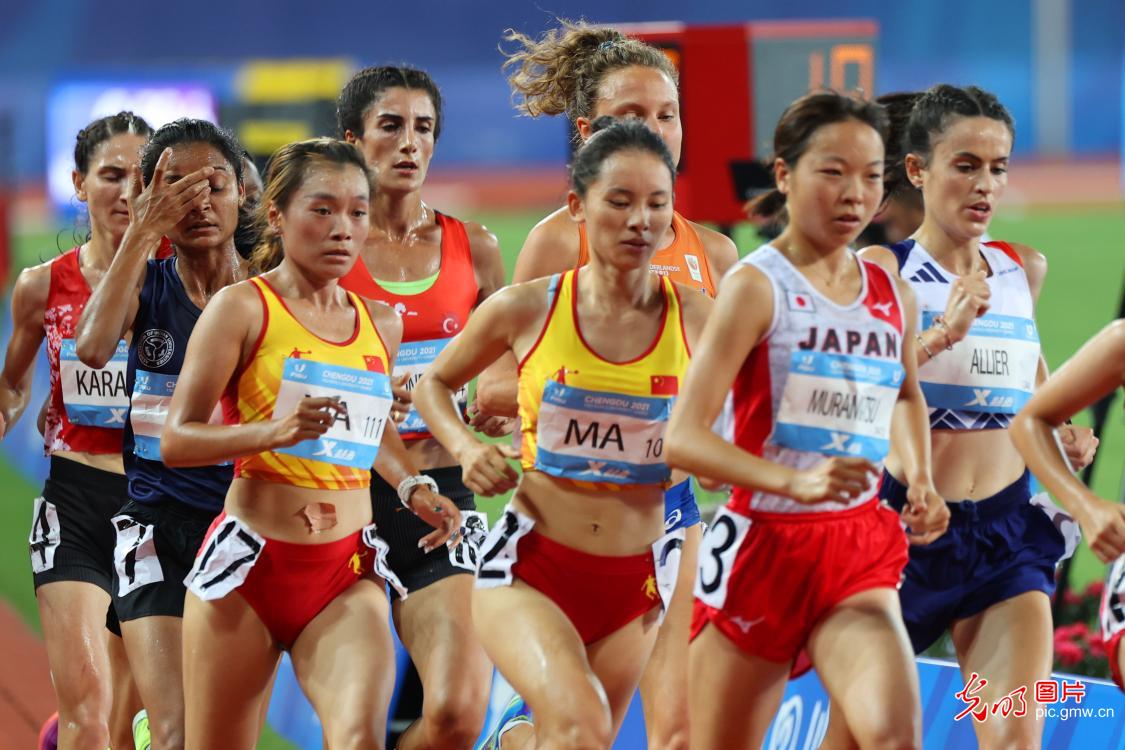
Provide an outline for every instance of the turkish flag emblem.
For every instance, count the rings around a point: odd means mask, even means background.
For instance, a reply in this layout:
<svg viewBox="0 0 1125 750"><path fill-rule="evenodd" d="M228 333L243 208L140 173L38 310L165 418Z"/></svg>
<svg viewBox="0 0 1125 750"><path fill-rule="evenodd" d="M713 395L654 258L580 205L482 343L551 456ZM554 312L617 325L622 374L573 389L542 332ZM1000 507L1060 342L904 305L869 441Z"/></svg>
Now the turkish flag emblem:
<svg viewBox="0 0 1125 750"><path fill-rule="evenodd" d="M385 374L385 368L382 359L373 355L364 355L363 357L365 366L367 371L381 373Z"/></svg>
<svg viewBox="0 0 1125 750"><path fill-rule="evenodd" d="M678 376L674 375L655 375L650 377L651 395L674 396L678 395Z"/></svg>

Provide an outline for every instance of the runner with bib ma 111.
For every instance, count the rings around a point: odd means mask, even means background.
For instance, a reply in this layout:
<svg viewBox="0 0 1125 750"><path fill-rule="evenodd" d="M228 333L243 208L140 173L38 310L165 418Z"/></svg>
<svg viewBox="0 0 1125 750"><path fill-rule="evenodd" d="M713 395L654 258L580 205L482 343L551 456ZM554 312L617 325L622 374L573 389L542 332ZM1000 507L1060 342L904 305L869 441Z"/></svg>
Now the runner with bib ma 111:
<svg viewBox="0 0 1125 750"><path fill-rule="evenodd" d="M396 483L415 473L396 431L387 428L392 401L390 377L402 322L391 308L342 290L337 282L352 266L367 235L371 181L359 151L347 143L325 138L288 144L273 155L260 214L262 238L251 260L263 274L217 294L193 333L161 443L166 463L178 467L235 459L235 477L186 582L190 591L184 617L186 748L252 750L261 728L259 713L283 650L290 653L296 674L321 719L328 747L382 747L395 670L384 582L404 591L386 563L387 546L373 525L369 492L372 465ZM452 502L420 486L402 500L438 528L422 540L427 549L441 547L459 527L459 514ZM207 418L221 398L230 420L212 425Z"/></svg>

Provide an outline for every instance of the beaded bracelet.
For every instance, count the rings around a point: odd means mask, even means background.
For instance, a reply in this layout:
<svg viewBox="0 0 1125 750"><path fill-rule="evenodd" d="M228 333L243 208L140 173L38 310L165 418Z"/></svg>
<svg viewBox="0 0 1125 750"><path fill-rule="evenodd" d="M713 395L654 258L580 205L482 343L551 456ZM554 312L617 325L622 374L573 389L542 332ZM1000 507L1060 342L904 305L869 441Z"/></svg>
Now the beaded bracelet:
<svg viewBox="0 0 1125 750"><path fill-rule="evenodd" d="M927 355L930 360L934 359L936 355L932 352L928 348L923 339L921 334L916 334L916 338L918 343L922 349Z"/></svg>

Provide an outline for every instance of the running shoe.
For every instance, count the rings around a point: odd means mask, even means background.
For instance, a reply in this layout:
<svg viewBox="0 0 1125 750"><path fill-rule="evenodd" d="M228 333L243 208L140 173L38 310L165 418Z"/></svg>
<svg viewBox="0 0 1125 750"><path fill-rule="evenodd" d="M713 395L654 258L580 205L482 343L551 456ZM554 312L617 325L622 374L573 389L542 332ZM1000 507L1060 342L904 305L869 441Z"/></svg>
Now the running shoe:
<svg viewBox="0 0 1125 750"><path fill-rule="evenodd" d="M510 730L520 724L534 725L531 710L518 694L513 696L497 721L496 729L481 746L480 750L500 750L502 737Z"/></svg>
<svg viewBox="0 0 1125 750"><path fill-rule="evenodd" d="M150 750L151 744L151 737L148 718L146 710L142 709L135 716L132 723L132 727L135 750Z"/></svg>
<svg viewBox="0 0 1125 750"><path fill-rule="evenodd" d="M38 750L57 750L58 744L58 713L56 712L46 720L42 726L39 733L38 742Z"/></svg>

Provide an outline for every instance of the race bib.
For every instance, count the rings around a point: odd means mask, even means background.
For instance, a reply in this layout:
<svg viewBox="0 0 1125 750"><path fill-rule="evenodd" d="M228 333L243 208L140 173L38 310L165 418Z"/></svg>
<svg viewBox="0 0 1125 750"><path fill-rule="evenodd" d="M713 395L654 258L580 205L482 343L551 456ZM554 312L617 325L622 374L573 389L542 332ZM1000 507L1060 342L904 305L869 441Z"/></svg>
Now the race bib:
<svg viewBox="0 0 1125 750"><path fill-rule="evenodd" d="M452 339L438 339L425 341L402 342L393 369L393 374L397 377L407 376L405 386L407 391L412 391L422 376ZM429 432L428 427L412 404L405 420L398 425L398 431L403 434L412 433ZM467 407L468 387L466 383L454 395L454 404L459 413L463 413Z"/></svg>
<svg viewBox="0 0 1125 750"><path fill-rule="evenodd" d="M338 398L346 407L346 413L338 414L326 433L316 440L307 440L286 448L278 448L275 452L348 467L370 469L375 460L392 404L389 376L381 373L299 359L289 358L285 363L273 415L275 420L290 416L304 397L321 397Z"/></svg>
<svg viewBox="0 0 1125 750"><path fill-rule="evenodd" d="M134 435L134 452L138 457L154 461L161 461L160 436L167 419L169 405L175 388L177 376L151 372L137 369L131 401L130 421Z"/></svg>
<svg viewBox="0 0 1125 750"><path fill-rule="evenodd" d="M662 604L661 622L671 604L672 597L676 586L686 531L681 528L666 533L652 545L655 567L655 585Z"/></svg>
<svg viewBox="0 0 1125 750"><path fill-rule="evenodd" d="M196 558L193 567L184 580L184 586L205 602L220 599L244 583L250 571L258 559L267 543L264 538L236 517L228 515L213 531L206 541L203 549Z"/></svg>
<svg viewBox="0 0 1125 750"><path fill-rule="evenodd" d="M137 369L131 401L130 422L134 435L134 454L146 460L161 461L160 444L161 433L166 422L170 403L174 392L178 376ZM209 419L209 424L224 424L221 405L217 403ZM217 465L230 465L232 462L223 462Z"/></svg>
<svg viewBox="0 0 1125 750"><path fill-rule="evenodd" d="M1105 580L1105 585L1101 602L1099 615L1103 639L1108 643L1112 637L1125 630L1125 556L1120 556L1112 564Z"/></svg>
<svg viewBox="0 0 1125 750"><path fill-rule="evenodd" d="M921 386L930 409L1011 414L1017 413L1031 397L1038 368L1040 345L1035 322L1028 318L994 314L986 314L974 321L966 337L949 351L943 351L920 368ZM930 328L939 312L923 311L923 330Z"/></svg>
<svg viewBox="0 0 1125 750"><path fill-rule="evenodd" d="M59 366L61 391L67 418L72 424L79 425L120 429L124 427L129 401L126 385L126 374L129 346L124 340L119 341L113 356L102 369L91 368L80 361L76 352L76 341L72 338L62 339L59 355Z"/></svg>
<svg viewBox="0 0 1125 750"><path fill-rule="evenodd" d="M538 419L536 469L553 476L574 480L623 484L662 484L670 479L670 470L663 461L663 437L673 402L672 398L634 396L588 390L548 381L545 386Z"/></svg>
<svg viewBox="0 0 1125 750"><path fill-rule="evenodd" d="M794 350L791 356L789 371L771 442L793 449L832 456L859 456L878 463L884 459L889 449L889 435L893 408L897 400L905 371L900 362L858 356Z"/></svg>

